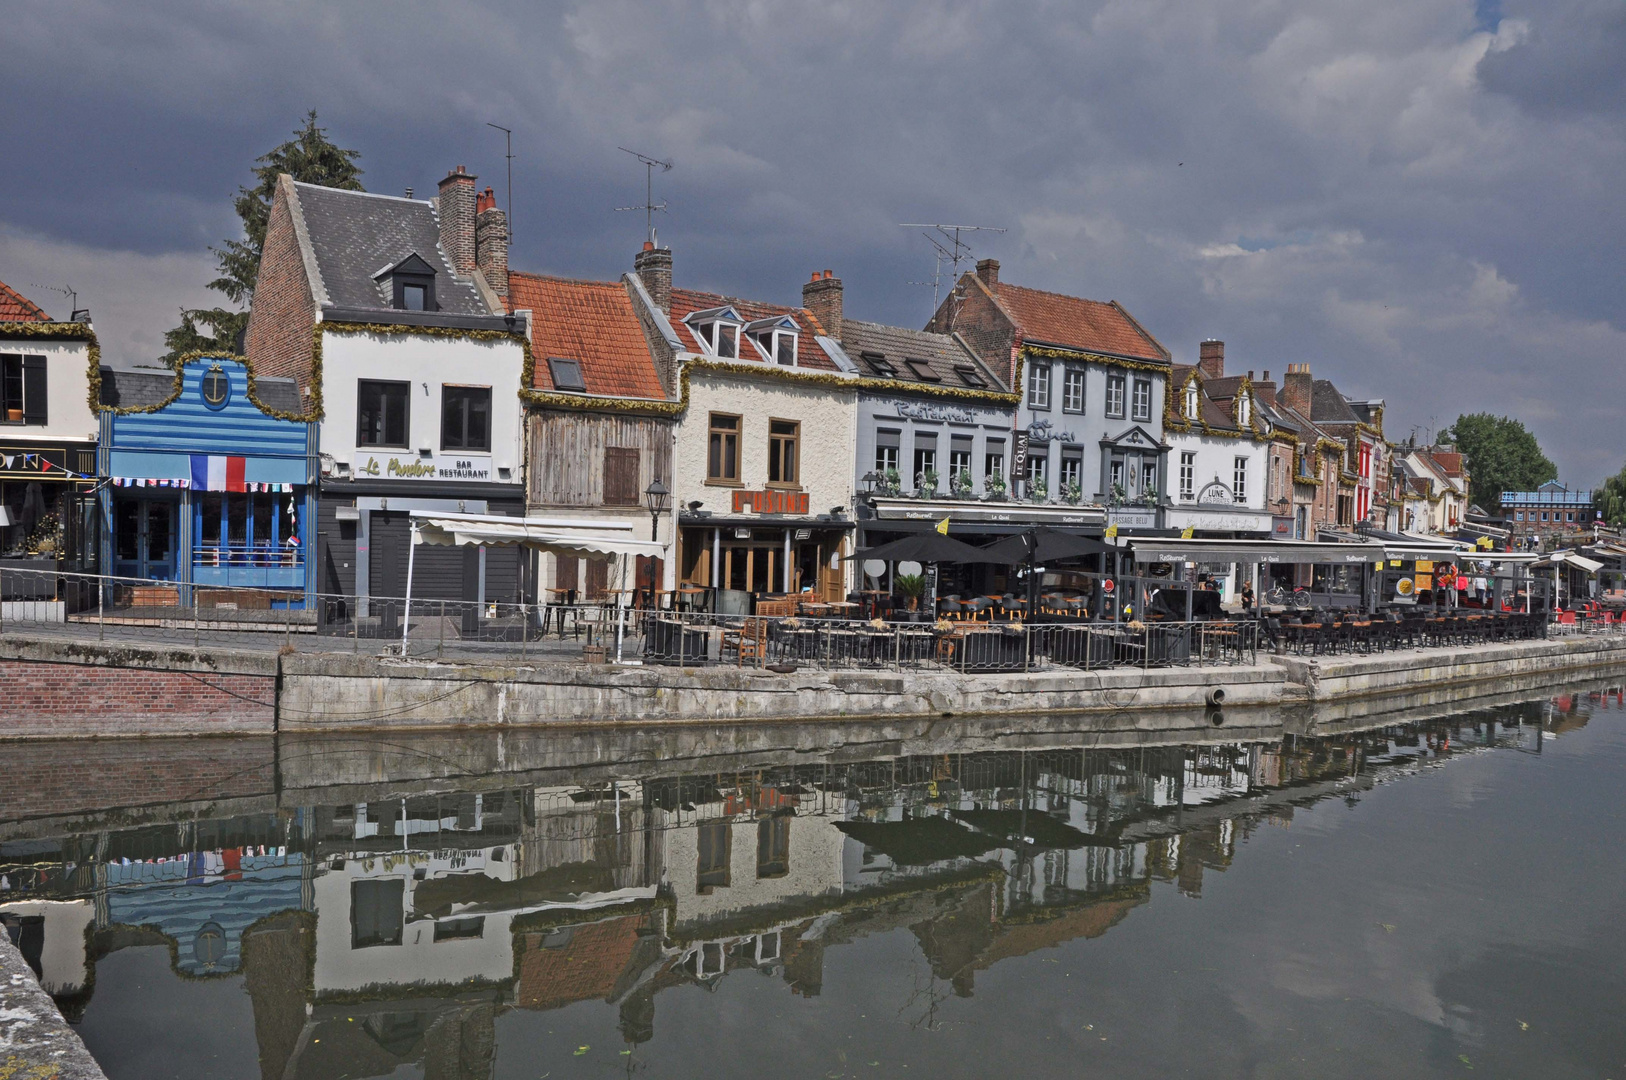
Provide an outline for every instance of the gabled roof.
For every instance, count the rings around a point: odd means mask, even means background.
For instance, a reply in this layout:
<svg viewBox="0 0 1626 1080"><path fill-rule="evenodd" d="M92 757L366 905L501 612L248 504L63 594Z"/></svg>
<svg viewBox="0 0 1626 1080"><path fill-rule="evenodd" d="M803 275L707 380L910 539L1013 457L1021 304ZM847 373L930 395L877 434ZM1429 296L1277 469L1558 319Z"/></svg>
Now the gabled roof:
<svg viewBox="0 0 1626 1080"><path fill-rule="evenodd" d="M35 304L0 281L0 322L33 322L50 321L45 312Z"/></svg>
<svg viewBox="0 0 1626 1080"><path fill-rule="evenodd" d="M1168 362L1172 355L1115 301L1101 302L998 282L990 288L998 302L1016 325L1025 340L1155 362ZM972 275L972 280L987 288L979 279Z"/></svg>
<svg viewBox="0 0 1626 1080"><path fill-rule="evenodd" d="M393 296L386 295L385 284L375 279L381 267L390 268L416 253L435 274L435 297L440 313L460 315L500 315L488 308L471 278L457 279L440 245L440 227L432 202L337 189L297 182L292 183L298 199L293 208L302 222L321 279L319 293L324 291L332 306L344 309L392 310Z"/></svg>
<svg viewBox="0 0 1626 1080"><path fill-rule="evenodd" d="M1233 418L1229 409L1215 401L1208 391L1207 381L1199 373L1197 377L1200 420L1210 429L1237 432L1241 430ZM1187 382L1196 368L1189 365L1172 365L1169 381L1173 395L1171 403L1173 414L1181 421L1187 420L1184 395Z"/></svg>
<svg viewBox="0 0 1626 1080"><path fill-rule="evenodd" d="M963 389L982 389L970 385L956 369L970 369L992 392L1004 392L1006 388L994 372L984 364L957 335L921 331L843 318L841 346L860 367L859 375L877 378L877 373L867 357L879 357L894 370L897 382L938 385ZM925 378L922 371L935 375L935 379Z"/></svg>
<svg viewBox="0 0 1626 1080"><path fill-rule="evenodd" d="M684 348L689 351L704 355L706 351L684 320L691 314L730 305L748 323L789 315L799 327L797 347L797 367L805 369L836 371L842 370L817 343L816 337L825 334L825 330L811 312L805 309L746 300L693 290L673 288L671 292L670 320ZM740 349L741 361L763 363L755 348L747 344L742 334Z"/></svg>
<svg viewBox="0 0 1626 1080"><path fill-rule="evenodd" d="M1317 379L1313 383L1311 410L1313 420L1317 423L1352 424L1362 422L1360 417L1352 410L1347 400L1329 380Z"/></svg>
<svg viewBox="0 0 1626 1080"><path fill-rule="evenodd" d="M622 282L582 281L509 271L510 302L516 311L530 309L535 390L555 391L547 358L556 357L578 361L588 394L661 400L666 399L649 345L626 284Z"/></svg>

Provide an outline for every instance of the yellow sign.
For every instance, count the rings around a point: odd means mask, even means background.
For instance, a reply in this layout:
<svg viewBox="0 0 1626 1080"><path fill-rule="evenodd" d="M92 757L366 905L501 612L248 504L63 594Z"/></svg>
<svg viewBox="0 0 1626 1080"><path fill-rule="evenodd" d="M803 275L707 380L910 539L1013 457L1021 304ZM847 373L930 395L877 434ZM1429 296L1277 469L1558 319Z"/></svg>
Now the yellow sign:
<svg viewBox="0 0 1626 1080"><path fill-rule="evenodd" d="M1417 573L1415 580L1417 590L1431 589L1433 582L1432 574Z"/></svg>
<svg viewBox="0 0 1626 1080"><path fill-rule="evenodd" d="M1476 545L1479 549L1489 551L1494 547L1492 539L1488 536L1482 536L1476 539Z"/></svg>
<svg viewBox="0 0 1626 1080"><path fill-rule="evenodd" d="M1402 560L1396 559L1391 559L1388 565L1392 568L1400 568L1402 565Z"/></svg>
<svg viewBox="0 0 1626 1080"><path fill-rule="evenodd" d="M1381 571L1384 567L1383 560L1377 560L1374 564L1374 570Z"/></svg>
<svg viewBox="0 0 1626 1080"><path fill-rule="evenodd" d="M1433 570L1433 562L1429 560L1417 560L1415 566L1416 571L1420 574L1431 574Z"/></svg>
<svg viewBox="0 0 1626 1080"><path fill-rule="evenodd" d="M937 524L935 528L937 533L944 535L948 535L950 518L946 517Z"/></svg>
<svg viewBox="0 0 1626 1080"><path fill-rule="evenodd" d="M1107 539L1115 539L1118 535L1118 527L1115 523L1107 527L1104 534Z"/></svg>
<svg viewBox="0 0 1626 1080"><path fill-rule="evenodd" d="M1181 531L1181 539L1189 540L1193 538L1194 534L1194 526L1189 525Z"/></svg>

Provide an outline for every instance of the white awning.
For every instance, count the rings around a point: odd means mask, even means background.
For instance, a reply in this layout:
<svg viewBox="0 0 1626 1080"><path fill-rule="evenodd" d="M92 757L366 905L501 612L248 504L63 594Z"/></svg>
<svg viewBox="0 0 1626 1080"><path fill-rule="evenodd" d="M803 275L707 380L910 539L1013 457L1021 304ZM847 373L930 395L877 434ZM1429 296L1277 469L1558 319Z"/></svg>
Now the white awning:
<svg viewBox="0 0 1626 1080"><path fill-rule="evenodd" d="M1375 543L1324 543L1288 540L1246 540L1158 538L1129 537L1127 541L1138 564L1169 561L1221 563L1230 562L1278 564L1344 563L1374 562L1384 557L1383 547Z"/></svg>
<svg viewBox="0 0 1626 1080"><path fill-rule="evenodd" d="M630 525L623 529L616 523L604 523L609 527L589 528L579 520L520 519L497 516L441 514L413 511L411 516L420 542L442 546L467 545L507 546L518 545L559 554L585 556L641 556L664 557L667 545L633 539Z"/></svg>
<svg viewBox="0 0 1626 1080"><path fill-rule="evenodd" d="M1587 573L1595 573L1603 568L1603 563L1594 560L1571 552L1561 552L1553 554L1552 561L1557 562L1562 562L1582 570Z"/></svg>

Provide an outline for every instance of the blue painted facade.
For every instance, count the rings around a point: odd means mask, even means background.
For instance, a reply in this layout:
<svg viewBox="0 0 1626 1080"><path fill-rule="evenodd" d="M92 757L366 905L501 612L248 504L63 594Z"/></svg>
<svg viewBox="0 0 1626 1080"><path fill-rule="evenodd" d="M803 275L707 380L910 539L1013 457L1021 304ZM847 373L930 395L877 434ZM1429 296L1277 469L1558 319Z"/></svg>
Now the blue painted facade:
<svg viewBox="0 0 1626 1080"><path fill-rule="evenodd" d="M314 601L315 576L307 573L307 550L313 546L316 516L317 424L277 419L248 398L248 372L240 360L202 358L184 364L179 395L152 412L101 412L98 457L103 528L102 564L111 575L172 581L182 585L273 590L272 606L309 607ZM210 457L216 459L212 485L208 477Z"/></svg>

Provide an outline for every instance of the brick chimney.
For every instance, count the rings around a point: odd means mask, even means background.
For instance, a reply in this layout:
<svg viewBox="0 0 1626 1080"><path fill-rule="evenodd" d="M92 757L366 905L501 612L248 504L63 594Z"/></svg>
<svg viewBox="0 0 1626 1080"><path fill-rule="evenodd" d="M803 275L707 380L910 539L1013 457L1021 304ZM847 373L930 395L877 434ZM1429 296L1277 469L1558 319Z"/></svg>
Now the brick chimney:
<svg viewBox="0 0 1626 1080"><path fill-rule="evenodd" d="M980 259L976 264L976 274L979 279L992 290L998 285L1000 265L998 259Z"/></svg>
<svg viewBox="0 0 1626 1080"><path fill-rule="evenodd" d="M843 288L841 280L835 277L831 270L827 269L822 272L814 271L811 280L802 288L803 306L811 312L823 327L827 335L838 340L841 338L843 322Z"/></svg>
<svg viewBox="0 0 1626 1080"><path fill-rule="evenodd" d="M464 166L460 165L439 182L439 194L436 201L441 246L456 275L471 275L477 264L476 251L476 176L467 173Z"/></svg>
<svg viewBox="0 0 1626 1080"><path fill-rule="evenodd" d="M1308 420L1311 416L1311 408L1313 389L1313 381L1309 363L1288 364L1280 394L1281 402Z"/></svg>
<svg viewBox="0 0 1626 1080"><path fill-rule="evenodd" d="M1261 400L1272 406L1277 404L1277 389L1275 383L1271 380L1269 370L1264 370L1260 379L1252 381L1256 396Z"/></svg>
<svg viewBox="0 0 1626 1080"><path fill-rule="evenodd" d="M1216 379L1224 377L1224 342L1219 340L1209 339L1200 342L1198 368L1204 378Z"/></svg>
<svg viewBox="0 0 1626 1080"><path fill-rule="evenodd" d="M509 241L508 223L504 211L498 209L492 188L488 187L477 197L475 227L476 262L488 284L497 295L506 299L509 294L508 261Z"/></svg>
<svg viewBox="0 0 1626 1080"><path fill-rule="evenodd" d="M670 249L656 247L652 241L645 241L643 248L635 257L634 270L657 307L669 316L671 312L671 301L673 257Z"/></svg>

